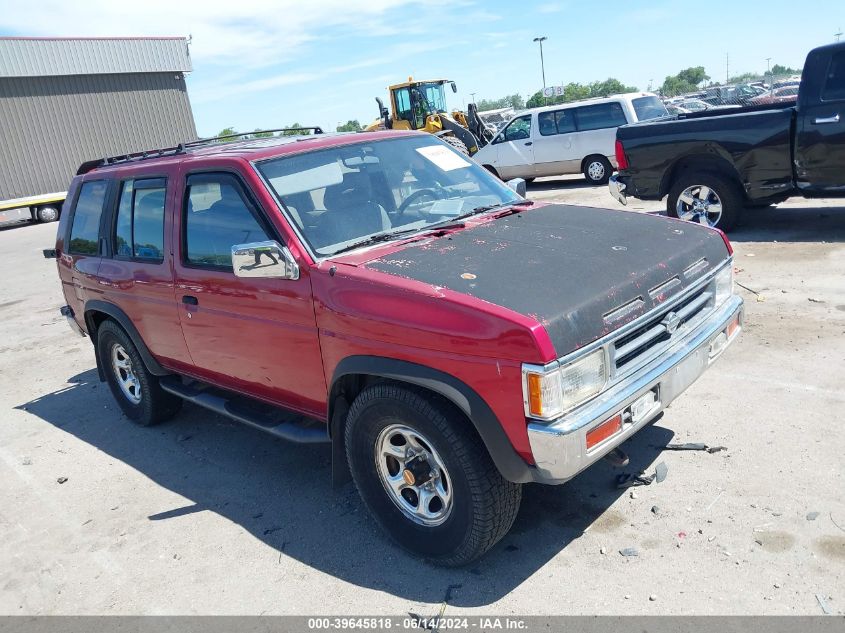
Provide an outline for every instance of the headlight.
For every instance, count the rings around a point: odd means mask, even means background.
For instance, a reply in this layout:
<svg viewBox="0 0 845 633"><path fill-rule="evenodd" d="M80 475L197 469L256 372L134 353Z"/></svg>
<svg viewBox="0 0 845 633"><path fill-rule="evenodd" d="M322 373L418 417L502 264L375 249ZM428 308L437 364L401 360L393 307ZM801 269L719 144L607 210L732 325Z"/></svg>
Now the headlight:
<svg viewBox="0 0 845 633"><path fill-rule="evenodd" d="M546 369L533 366L523 366L523 388L525 411L527 417L549 420L561 415L601 392L607 382L608 370L604 348L562 366L555 365Z"/></svg>
<svg viewBox="0 0 845 633"><path fill-rule="evenodd" d="M733 266L733 262L729 261L728 265L723 268L715 277L715 306L718 307L730 298L734 291L733 285L734 281Z"/></svg>

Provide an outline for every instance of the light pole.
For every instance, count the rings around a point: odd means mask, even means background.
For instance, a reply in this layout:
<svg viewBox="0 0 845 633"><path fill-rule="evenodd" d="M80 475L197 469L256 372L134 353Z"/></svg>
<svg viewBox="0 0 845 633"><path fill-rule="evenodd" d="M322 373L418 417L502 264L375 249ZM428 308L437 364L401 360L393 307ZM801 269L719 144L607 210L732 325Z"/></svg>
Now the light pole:
<svg viewBox="0 0 845 633"><path fill-rule="evenodd" d="M543 46L542 42L548 39L545 35L540 37L536 37L532 40L539 43L541 62L541 68L543 84L543 94L544 104L546 99L545 94L546 84L544 67Z"/></svg>
<svg viewBox="0 0 845 633"><path fill-rule="evenodd" d="M470 94L472 99L472 103L475 103L475 92L471 92Z"/></svg>
<svg viewBox="0 0 845 633"><path fill-rule="evenodd" d="M767 56L766 61L766 75L769 79L769 90L771 90L773 82L772 79L772 58Z"/></svg>

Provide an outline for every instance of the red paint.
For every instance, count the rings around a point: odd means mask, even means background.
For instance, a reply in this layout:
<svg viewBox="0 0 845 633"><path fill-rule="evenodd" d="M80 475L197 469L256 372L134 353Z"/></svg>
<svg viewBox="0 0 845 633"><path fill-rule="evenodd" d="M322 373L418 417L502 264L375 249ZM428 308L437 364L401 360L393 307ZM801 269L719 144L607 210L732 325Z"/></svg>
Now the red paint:
<svg viewBox="0 0 845 633"><path fill-rule="evenodd" d="M623 145L621 141L618 138L615 142L615 156L619 171L623 170L628 169L629 165L627 157L625 153Z"/></svg>
<svg viewBox="0 0 845 633"><path fill-rule="evenodd" d="M450 374L474 389L496 414L518 454L532 463L521 392L521 363L546 364L557 356L544 327L535 317L519 314L461 293L370 269L365 263L402 247L402 242L392 242L315 263L302 246L251 165L250 161L350 143L401 136L401 131L335 137L318 135L286 145L256 148L236 143L200 149L186 155L175 155L100 168L74 179L71 193L84 181L107 178L118 180L146 175L167 178L164 263L155 264L109 259L59 256L59 271L65 295L83 328L84 301L96 296L121 308L138 328L152 354L165 368L326 420L330 381L339 362L350 355L371 355L414 362ZM299 280L242 279L229 272L192 267L183 264L181 219L184 185L188 172L221 170L237 173L301 266ZM65 235L71 213L63 213L58 235ZM197 306L182 304L183 294L198 298ZM445 236L431 246L448 248ZM79 279L76 289L71 278Z"/></svg>

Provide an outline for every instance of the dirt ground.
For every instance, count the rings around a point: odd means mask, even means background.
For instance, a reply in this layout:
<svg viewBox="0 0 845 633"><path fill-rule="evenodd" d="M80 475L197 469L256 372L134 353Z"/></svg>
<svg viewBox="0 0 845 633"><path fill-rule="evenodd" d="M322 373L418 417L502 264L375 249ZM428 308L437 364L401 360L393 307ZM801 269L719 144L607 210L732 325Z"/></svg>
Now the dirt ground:
<svg viewBox="0 0 845 633"><path fill-rule="evenodd" d="M172 422L148 430L129 424L97 378L90 341L74 336L57 310L63 302L53 262L42 259L41 248L52 247L56 225L26 225L0 230L0 319L0 614L436 614L445 600L445 614L800 614L845 613L845 504L842 493L845 428L840 417L845 398L845 205L836 201L795 201L753 212L732 235L739 290L746 302L746 329L737 343L669 409L663 419L624 445L632 461L626 472L652 471L662 461L669 471L663 483L617 491L613 480L620 471L603 461L563 487L528 486L515 528L487 557L466 570L440 570L408 557L380 533L350 486L332 491L328 449L290 445L188 405ZM536 181L530 188L531 197L620 209L604 188L590 188L580 179ZM662 450L669 441L726 446L724 452L674 452ZM656 210L661 206L634 203L633 210ZM624 548L636 548L638 556L621 556Z"/></svg>

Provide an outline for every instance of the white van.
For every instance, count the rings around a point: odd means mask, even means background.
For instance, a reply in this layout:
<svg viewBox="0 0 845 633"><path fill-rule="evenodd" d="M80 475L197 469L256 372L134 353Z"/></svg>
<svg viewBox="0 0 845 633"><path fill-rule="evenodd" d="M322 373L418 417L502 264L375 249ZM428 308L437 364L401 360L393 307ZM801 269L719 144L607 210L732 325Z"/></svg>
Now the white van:
<svg viewBox="0 0 845 633"><path fill-rule="evenodd" d="M615 166L614 151L616 128L628 123L668 116L666 108L657 96L651 93L628 93L604 98L592 99L534 109L516 116L495 136L491 143L480 149L473 157L480 164L504 180L520 177L530 181L537 177L583 173L589 182L596 185L606 184Z"/></svg>

